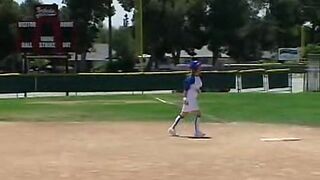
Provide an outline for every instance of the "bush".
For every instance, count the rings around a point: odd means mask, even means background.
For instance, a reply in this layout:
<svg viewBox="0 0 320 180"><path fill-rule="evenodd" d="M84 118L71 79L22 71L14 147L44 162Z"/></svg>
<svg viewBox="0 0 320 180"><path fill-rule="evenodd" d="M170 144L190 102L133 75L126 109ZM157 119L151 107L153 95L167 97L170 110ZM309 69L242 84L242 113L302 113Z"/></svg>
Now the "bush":
<svg viewBox="0 0 320 180"><path fill-rule="evenodd" d="M309 53L310 54L320 54L320 46L318 45L308 45L305 49L304 53L304 57L307 57Z"/></svg>
<svg viewBox="0 0 320 180"><path fill-rule="evenodd" d="M0 67L1 71L8 72L20 72L22 68L22 58L20 54L14 53L9 55L2 60L0 62Z"/></svg>
<svg viewBox="0 0 320 180"><path fill-rule="evenodd" d="M120 60L116 60L110 61L107 63L106 70L108 72L132 72L134 68L134 62L132 60L118 59Z"/></svg>
<svg viewBox="0 0 320 180"><path fill-rule="evenodd" d="M50 62L49 60L45 59L36 59L32 61L30 61L30 69L34 70L35 71L41 71L45 69L46 67Z"/></svg>
<svg viewBox="0 0 320 180"><path fill-rule="evenodd" d="M134 64L135 58L135 42L133 38L131 33L131 29L129 28L122 27L122 28L114 30L114 34L112 42L112 49L116 52L115 57L119 60L115 60L108 62L106 68L107 72L132 72L134 68L135 62Z"/></svg>

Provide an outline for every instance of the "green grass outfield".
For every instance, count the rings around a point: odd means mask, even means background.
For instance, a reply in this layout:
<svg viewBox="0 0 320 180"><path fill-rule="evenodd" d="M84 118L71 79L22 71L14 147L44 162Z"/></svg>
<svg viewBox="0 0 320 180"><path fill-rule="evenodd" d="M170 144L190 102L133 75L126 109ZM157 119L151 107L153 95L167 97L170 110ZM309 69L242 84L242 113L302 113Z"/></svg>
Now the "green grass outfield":
<svg viewBox="0 0 320 180"><path fill-rule="evenodd" d="M102 96L78 97L33 98L27 99L18 99L0 100L0 121L21 121L52 122L105 121L172 121L180 109L180 107L163 103L155 99L157 97L169 102L180 104L181 94L167 94L165 95L124 95ZM204 114L203 121L210 122L220 121L231 122L237 121L265 123L275 123L296 124L312 126L320 126L320 94L314 93L292 94L262 94L258 93L238 94L227 94L205 93L200 95L200 102L201 108Z"/></svg>

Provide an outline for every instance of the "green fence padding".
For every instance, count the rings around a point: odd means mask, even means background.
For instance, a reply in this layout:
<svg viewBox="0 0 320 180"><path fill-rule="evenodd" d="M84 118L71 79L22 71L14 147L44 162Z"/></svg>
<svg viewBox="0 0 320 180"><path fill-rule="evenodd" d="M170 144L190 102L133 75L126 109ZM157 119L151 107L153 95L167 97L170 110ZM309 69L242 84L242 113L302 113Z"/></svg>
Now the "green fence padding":
<svg viewBox="0 0 320 180"><path fill-rule="evenodd" d="M258 70L256 71L240 71L242 85L242 89L259 88L263 88L264 86L263 82L263 78L265 71L263 70Z"/></svg>
<svg viewBox="0 0 320 180"><path fill-rule="evenodd" d="M231 89L235 89L236 85L236 73L234 72L230 73L203 73L202 76L202 80L204 85L202 89L207 92L227 92Z"/></svg>
<svg viewBox="0 0 320 180"><path fill-rule="evenodd" d="M0 76L0 93L9 93L32 92L100 92L125 91L173 90L183 91L183 82L187 75L187 72L179 72L177 73L146 73L100 74L85 74L51 75L4 75ZM202 75L202 79L204 83L203 89L206 91L225 91L235 87L236 72L204 72Z"/></svg>
<svg viewBox="0 0 320 180"><path fill-rule="evenodd" d="M160 90L167 90L176 89L180 86L179 81L183 82L183 75L171 75L167 74L161 75L156 74L154 75L145 75L142 74L138 75L103 75L105 76L97 75L85 75L63 76L42 76L38 77L38 92L63 92L67 91L74 92L97 92L120 91L137 91Z"/></svg>
<svg viewBox="0 0 320 180"><path fill-rule="evenodd" d="M0 93L18 93L29 92L33 92L34 90L34 78L29 76L17 75L6 75L4 76L0 76Z"/></svg>
<svg viewBox="0 0 320 180"><path fill-rule="evenodd" d="M284 71L282 72L268 72L269 89L284 88L289 88L289 72Z"/></svg>

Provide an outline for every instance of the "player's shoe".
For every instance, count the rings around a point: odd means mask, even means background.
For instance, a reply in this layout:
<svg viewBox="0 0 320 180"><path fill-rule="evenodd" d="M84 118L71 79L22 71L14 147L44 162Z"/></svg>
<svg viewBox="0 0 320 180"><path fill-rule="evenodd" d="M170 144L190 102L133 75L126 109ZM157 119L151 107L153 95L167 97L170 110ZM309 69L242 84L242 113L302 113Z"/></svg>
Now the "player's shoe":
<svg viewBox="0 0 320 180"><path fill-rule="evenodd" d="M168 131L169 135L173 136L177 136L176 130L172 128L169 128Z"/></svg>
<svg viewBox="0 0 320 180"><path fill-rule="evenodd" d="M205 137L206 134L200 131L197 131L194 135L194 137L199 138Z"/></svg>

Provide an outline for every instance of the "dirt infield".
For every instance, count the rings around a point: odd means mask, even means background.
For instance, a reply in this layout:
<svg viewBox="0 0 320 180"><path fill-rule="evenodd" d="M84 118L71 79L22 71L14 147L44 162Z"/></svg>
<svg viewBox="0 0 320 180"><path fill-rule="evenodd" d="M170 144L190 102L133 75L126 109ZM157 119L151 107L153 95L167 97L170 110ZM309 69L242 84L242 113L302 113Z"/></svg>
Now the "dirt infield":
<svg viewBox="0 0 320 180"><path fill-rule="evenodd" d="M0 128L0 180L58 180L62 179L73 180L163 180L171 179L180 180L265 180L320 180L320 130L315 128L280 125L240 124L204 124L204 130L213 138L201 140L168 137L166 131L168 124L164 123L1 123ZM304 140L293 142L263 142L259 139L268 137L298 137ZM192 132L192 124L184 124L180 130L186 136Z"/></svg>

